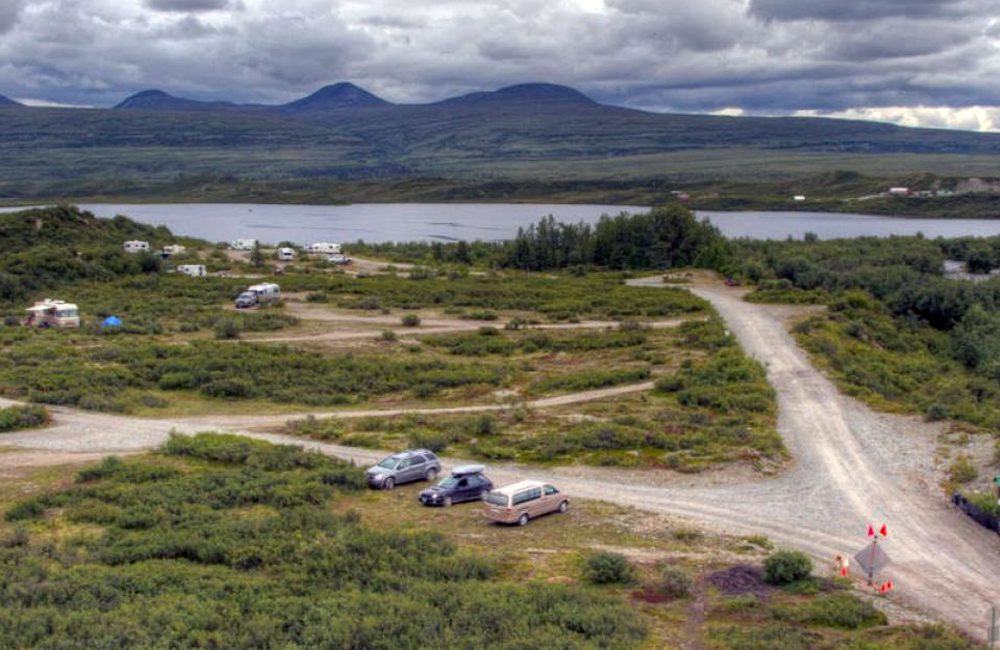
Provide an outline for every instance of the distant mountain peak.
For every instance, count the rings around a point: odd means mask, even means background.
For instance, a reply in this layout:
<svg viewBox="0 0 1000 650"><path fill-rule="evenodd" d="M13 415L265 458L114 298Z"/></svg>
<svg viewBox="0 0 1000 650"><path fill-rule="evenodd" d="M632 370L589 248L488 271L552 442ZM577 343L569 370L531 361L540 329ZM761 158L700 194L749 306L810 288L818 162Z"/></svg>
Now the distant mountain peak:
<svg viewBox="0 0 1000 650"><path fill-rule="evenodd" d="M476 92L462 96L447 99L442 103L459 104L520 104L527 105L552 104L588 106L598 105L595 101L576 89L567 86L549 83L536 82L519 84L501 88L495 91Z"/></svg>
<svg viewBox="0 0 1000 650"><path fill-rule="evenodd" d="M204 102L175 96L158 89L149 89L134 94L124 100L114 107L115 109L134 110L207 110L223 108L231 108L235 105L228 102Z"/></svg>
<svg viewBox="0 0 1000 650"><path fill-rule="evenodd" d="M3 95L0 95L0 107L18 107L23 105Z"/></svg>
<svg viewBox="0 0 1000 650"><path fill-rule="evenodd" d="M285 104L282 108L293 112L298 111L327 110L346 108L368 107L389 105L390 103L350 82L340 82L335 84L325 86L307 97Z"/></svg>

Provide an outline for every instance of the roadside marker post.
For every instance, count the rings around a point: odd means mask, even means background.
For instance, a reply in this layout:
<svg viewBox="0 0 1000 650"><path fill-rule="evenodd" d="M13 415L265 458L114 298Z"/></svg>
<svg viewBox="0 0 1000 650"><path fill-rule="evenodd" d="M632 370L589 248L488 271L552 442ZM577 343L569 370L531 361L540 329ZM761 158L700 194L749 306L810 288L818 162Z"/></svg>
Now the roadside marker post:
<svg viewBox="0 0 1000 650"><path fill-rule="evenodd" d="M992 605L988 613L990 617L990 626L988 630L988 642L990 650L994 650L998 641L1000 641L1000 626L998 626L998 613L996 605Z"/></svg>

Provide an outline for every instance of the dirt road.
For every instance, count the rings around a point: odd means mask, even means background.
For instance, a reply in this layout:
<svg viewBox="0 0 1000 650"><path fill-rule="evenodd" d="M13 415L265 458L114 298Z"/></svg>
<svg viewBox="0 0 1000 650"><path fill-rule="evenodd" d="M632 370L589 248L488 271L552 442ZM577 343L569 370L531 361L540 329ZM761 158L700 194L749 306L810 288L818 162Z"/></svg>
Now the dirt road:
<svg viewBox="0 0 1000 650"><path fill-rule="evenodd" d="M948 507L936 489L932 458L936 429L913 418L879 414L840 393L811 363L789 334L777 309L743 302L738 291L707 285L691 289L714 305L747 352L765 364L779 400L779 429L794 457L794 467L779 478L707 487L680 487L657 485L614 470L587 469L529 470L531 475L556 481L570 494L688 517L706 526L737 534L764 533L781 545L805 550L825 566L837 554L853 554L867 542L864 535L868 523L888 523L890 535L883 547L895 562L885 573L897 586L891 597L930 619L951 621L980 638L985 634L987 604L1000 602L1000 538ZM57 409L54 428L4 435L4 444L61 451L122 451L152 447L163 441L171 429L183 432L218 429L233 430L276 442L303 444L303 440L248 430L292 417L205 418L198 420L147 420ZM533 408L611 397L617 391L650 389L648 383L536 401ZM375 452L306 441L304 446L367 464L381 455ZM505 466L490 470L497 482L524 476L528 469ZM633 281L634 285L663 286L658 277ZM467 410L487 410L503 406L484 405Z"/></svg>

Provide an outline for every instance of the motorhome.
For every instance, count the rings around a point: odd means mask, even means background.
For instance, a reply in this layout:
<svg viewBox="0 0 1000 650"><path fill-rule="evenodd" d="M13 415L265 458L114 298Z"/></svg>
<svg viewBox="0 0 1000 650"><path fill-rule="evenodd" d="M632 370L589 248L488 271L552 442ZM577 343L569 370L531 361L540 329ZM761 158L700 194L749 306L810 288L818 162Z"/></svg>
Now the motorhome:
<svg viewBox="0 0 1000 650"><path fill-rule="evenodd" d="M232 250L241 251L252 251L257 245L259 240L252 238L240 238L242 239L237 239L230 242L229 246Z"/></svg>
<svg viewBox="0 0 1000 650"><path fill-rule="evenodd" d="M148 252L150 249L150 245L148 241L138 240L131 240L123 242L123 248L125 252L130 254L144 252Z"/></svg>
<svg viewBox="0 0 1000 650"><path fill-rule="evenodd" d="M184 265L177 265L176 272L193 277L205 277L207 274L205 265L195 264L188 264Z"/></svg>
<svg viewBox="0 0 1000 650"><path fill-rule="evenodd" d="M341 244L330 242L314 242L304 247L304 252L315 254L337 254L341 253Z"/></svg>
<svg viewBox="0 0 1000 650"><path fill-rule="evenodd" d="M277 250L276 256L279 261L294 261L295 257L295 253L294 249L287 247L282 247Z"/></svg>
<svg viewBox="0 0 1000 650"><path fill-rule="evenodd" d="M45 299L26 309L28 315L24 324L28 326L44 328L80 328L79 310L77 305L59 300Z"/></svg>

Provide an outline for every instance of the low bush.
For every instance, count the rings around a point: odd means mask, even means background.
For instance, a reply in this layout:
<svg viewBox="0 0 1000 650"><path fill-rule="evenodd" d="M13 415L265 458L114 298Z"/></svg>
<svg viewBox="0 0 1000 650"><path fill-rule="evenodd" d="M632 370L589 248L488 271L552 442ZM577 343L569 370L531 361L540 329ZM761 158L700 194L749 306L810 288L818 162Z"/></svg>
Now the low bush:
<svg viewBox="0 0 1000 650"><path fill-rule="evenodd" d="M787 585L809 577L813 567L811 559L803 553L798 551L782 550L774 553L764 561L764 571L765 581L774 585Z"/></svg>
<svg viewBox="0 0 1000 650"><path fill-rule="evenodd" d="M584 559L584 577L588 582L598 585L621 584L631 584L635 578L635 572L625 556L619 553L604 551L598 551L590 554Z"/></svg>
<svg viewBox="0 0 1000 650"><path fill-rule="evenodd" d="M0 432L5 432L39 427L43 426L49 422L50 418L48 411L43 407L35 405L27 405L25 406L13 406L6 408L0 409Z"/></svg>
<svg viewBox="0 0 1000 650"><path fill-rule="evenodd" d="M659 594L671 598L680 598L687 597L690 593L692 585L692 581L689 575L684 570L679 567L671 565L666 565L661 568L656 585L656 589Z"/></svg>
<svg viewBox="0 0 1000 650"><path fill-rule="evenodd" d="M858 629L887 624L887 616L875 608L870 602L864 601L849 593L833 593L835 594L822 595L803 603L792 605L778 605L773 608L774 619L842 629Z"/></svg>
<svg viewBox="0 0 1000 650"><path fill-rule="evenodd" d="M415 327L420 325L421 321L420 317L415 314L405 314L401 319L401 325L408 327Z"/></svg>

